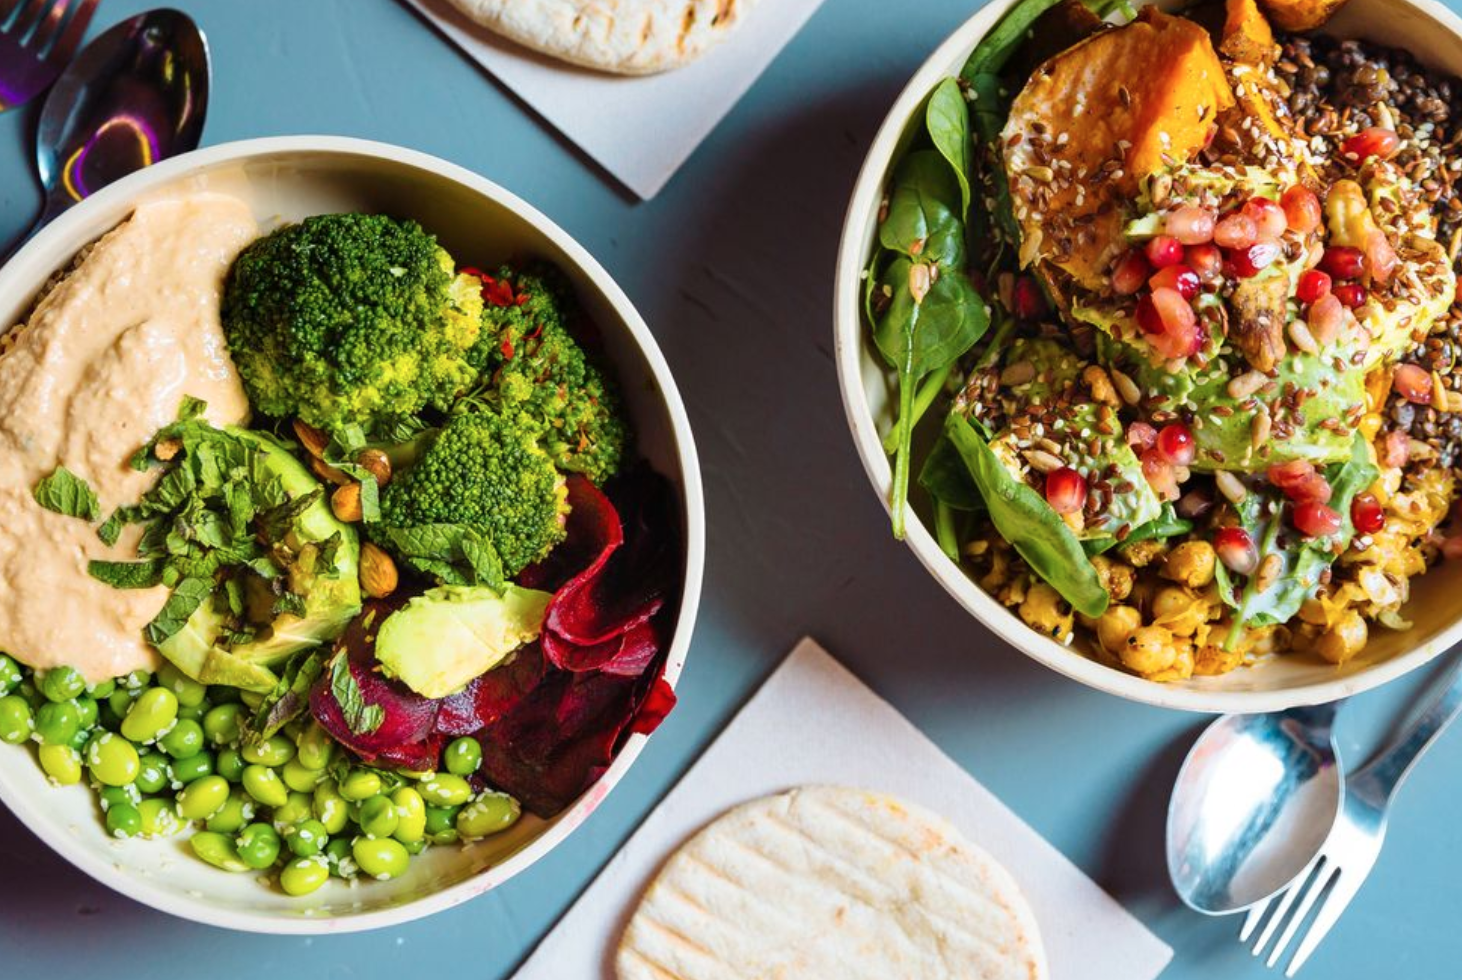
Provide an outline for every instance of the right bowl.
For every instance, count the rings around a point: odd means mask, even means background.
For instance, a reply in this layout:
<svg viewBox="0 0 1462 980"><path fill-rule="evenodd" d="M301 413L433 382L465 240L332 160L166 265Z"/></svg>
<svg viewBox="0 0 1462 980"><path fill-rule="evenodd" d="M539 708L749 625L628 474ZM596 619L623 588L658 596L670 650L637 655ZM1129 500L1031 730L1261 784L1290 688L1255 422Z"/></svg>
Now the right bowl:
<svg viewBox="0 0 1462 980"><path fill-rule="evenodd" d="M908 514L906 543L940 585L995 635L1045 666L1095 689L1140 702L1189 711L1251 713L1333 701L1373 688L1426 664L1462 638L1462 562L1445 562L1412 581L1411 598L1403 613L1414 625L1406 631L1374 630L1366 648L1352 660L1338 667L1309 656L1274 656L1223 675L1166 683L1152 682L1101 663L1034 631L975 583L963 569L944 554L930 531L929 515L915 507ZM857 179L846 217L838 255L834 304L836 363L847 418L856 447L873 487L886 505L892 483L892 465L880 444L893 419L897 398L891 371L873 346L863 319L863 273L871 259L888 174L912 136L920 105L940 80L957 75L973 50L1019 0L993 0L948 37L918 70L896 100L875 137ZM1338 38L1354 38L1405 50L1433 69L1462 77L1462 18L1434 0L1350 0L1321 30ZM972 629L968 643L974 649L985 637Z"/></svg>

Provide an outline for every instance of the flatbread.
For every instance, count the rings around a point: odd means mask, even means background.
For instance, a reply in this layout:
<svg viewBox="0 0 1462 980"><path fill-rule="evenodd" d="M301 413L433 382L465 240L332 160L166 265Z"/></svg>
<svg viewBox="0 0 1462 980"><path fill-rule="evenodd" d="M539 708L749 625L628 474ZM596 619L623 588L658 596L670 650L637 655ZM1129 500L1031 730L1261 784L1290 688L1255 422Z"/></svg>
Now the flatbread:
<svg viewBox="0 0 1462 980"><path fill-rule="evenodd" d="M649 74L677 68L696 59L736 28L756 0L451 0L454 5L473 20L492 31L539 52L579 65L620 74Z"/></svg>
<svg viewBox="0 0 1462 980"><path fill-rule="evenodd" d="M618 980L1042 980L1049 976L1035 918L1010 874L938 815L886 795L838 787L808 787L742 804L708 825L673 855L647 890L624 933L615 959Z"/></svg>

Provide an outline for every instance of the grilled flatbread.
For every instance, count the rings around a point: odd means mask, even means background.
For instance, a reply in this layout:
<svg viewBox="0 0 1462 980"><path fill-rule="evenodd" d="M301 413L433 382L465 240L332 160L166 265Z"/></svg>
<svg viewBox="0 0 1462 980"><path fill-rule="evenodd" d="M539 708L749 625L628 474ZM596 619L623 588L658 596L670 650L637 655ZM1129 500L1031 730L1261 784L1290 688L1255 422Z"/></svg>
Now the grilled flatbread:
<svg viewBox="0 0 1462 980"><path fill-rule="evenodd" d="M708 825L673 855L647 891L623 935L615 963L619 980L1044 980L1048 973L1035 919L1011 876L943 819L923 809L885 795L837 787L809 787L743 804Z"/></svg>

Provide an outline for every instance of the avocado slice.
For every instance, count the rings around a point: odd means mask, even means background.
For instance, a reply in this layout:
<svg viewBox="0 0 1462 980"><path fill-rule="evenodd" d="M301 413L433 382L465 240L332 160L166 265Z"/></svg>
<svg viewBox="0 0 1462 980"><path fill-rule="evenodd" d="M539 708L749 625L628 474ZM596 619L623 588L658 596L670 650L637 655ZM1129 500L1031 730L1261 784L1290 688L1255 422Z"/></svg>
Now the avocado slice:
<svg viewBox="0 0 1462 980"><path fill-rule="evenodd" d="M507 584L501 592L485 586L443 586L414 598L382 623L375 643L375 654L385 674L400 680L417 693L429 698L443 698L461 689L473 679L501 664L518 648L539 636L551 594Z"/></svg>
<svg viewBox="0 0 1462 980"><path fill-rule="evenodd" d="M238 657L219 646L217 641L226 617L211 599L202 603L183 627L158 647L160 653L186 675L201 683L222 685L263 693L271 692L278 678L268 668Z"/></svg>

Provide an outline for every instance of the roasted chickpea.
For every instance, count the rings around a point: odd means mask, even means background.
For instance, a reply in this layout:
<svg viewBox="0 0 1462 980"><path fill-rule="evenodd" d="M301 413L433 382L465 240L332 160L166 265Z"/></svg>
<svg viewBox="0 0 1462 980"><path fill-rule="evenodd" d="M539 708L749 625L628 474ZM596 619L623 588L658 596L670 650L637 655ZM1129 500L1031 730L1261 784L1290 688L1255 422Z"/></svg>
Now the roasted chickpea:
<svg viewBox="0 0 1462 980"><path fill-rule="evenodd" d="M1120 656L1128 639L1142 624L1141 613L1131 606L1112 605L1096 620L1096 633L1098 642L1102 648L1112 654Z"/></svg>
<svg viewBox="0 0 1462 980"><path fill-rule="evenodd" d="M1209 620L1209 605L1202 597L1180 586L1166 585L1158 589L1152 600L1152 615L1154 620L1177 636L1192 637L1199 627Z"/></svg>
<svg viewBox="0 0 1462 980"><path fill-rule="evenodd" d="M1061 640L1072 633L1073 615L1056 590L1042 581L1030 588L1019 608L1019 613L1023 621L1039 632Z"/></svg>
<svg viewBox="0 0 1462 980"><path fill-rule="evenodd" d="M1181 543L1167 556L1162 573L1164 577L1192 588L1203 588L1213 581L1215 572L1216 552L1208 541L1193 540Z"/></svg>
<svg viewBox="0 0 1462 980"><path fill-rule="evenodd" d="M1243 651L1237 647L1231 651L1226 649L1221 642L1206 644L1196 652L1192 673L1202 676L1214 676L1230 672L1242 664L1244 659Z"/></svg>
<svg viewBox="0 0 1462 980"><path fill-rule="evenodd" d="M1154 539L1147 539L1123 547L1119 549L1122 556L1133 568L1144 568L1167 552L1168 546L1165 541Z"/></svg>
<svg viewBox="0 0 1462 980"><path fill-rule="evenodd" d="M1144 675L1150 680L1161 683L1167 683L1190 678L1195 671L1195 655L1192 642L1185 639L1175 639L1174 644L1174 656L1171 665L1166 669L1153 674Z"/></svg>
<svg viewBox="0 0 1462 980"><path fill-rule="evenodd" d="M1178 651L1172 632L1161 626L1150 625L1141 627L1133 632L1118 651L1124 665L1135 672L1144 675L1156 674L1172 667L1178 655Z"/></svg>
<svg viewBox="0 0 1462 980"><path fill-rule="evenodd" d="M1103 586L1108 592L1112 602L1121 602L1131 594L1135 578L1135 571L1131 566L1116 561L1105 555L1097 555L1090 560L1096 570Z"/></svg>
<svg viewBox="0 0 1462 980"><path fill-rule="evenodd" d="M1323 658L1338 665L1346 662L1362 650L1367 642L1368 631L1365 621L1355 610L1346 610L1329 630L1319 636L1315 643L1315 651Z"/></svg>

